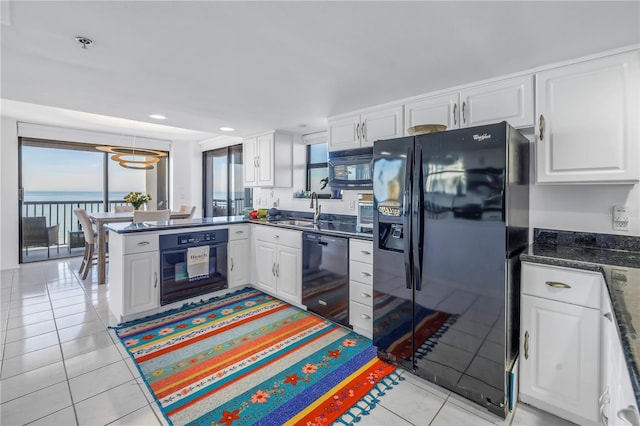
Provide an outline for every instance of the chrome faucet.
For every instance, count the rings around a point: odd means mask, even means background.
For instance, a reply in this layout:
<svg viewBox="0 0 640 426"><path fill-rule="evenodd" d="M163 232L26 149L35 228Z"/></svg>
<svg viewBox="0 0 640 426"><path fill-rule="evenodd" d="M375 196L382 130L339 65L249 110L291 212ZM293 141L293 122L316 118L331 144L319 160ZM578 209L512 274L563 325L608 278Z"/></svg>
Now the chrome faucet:
<svg viewBox="0 0 640 426"><path fill-rule="evenodd" d="M316 225L318 224L321 212L321 206L318 201L318 196L316 192L312 192L311 197L311 199L310 208L314 208L314 200L315 198L316 203L314 215L313 220L313 224Z"/></svg>

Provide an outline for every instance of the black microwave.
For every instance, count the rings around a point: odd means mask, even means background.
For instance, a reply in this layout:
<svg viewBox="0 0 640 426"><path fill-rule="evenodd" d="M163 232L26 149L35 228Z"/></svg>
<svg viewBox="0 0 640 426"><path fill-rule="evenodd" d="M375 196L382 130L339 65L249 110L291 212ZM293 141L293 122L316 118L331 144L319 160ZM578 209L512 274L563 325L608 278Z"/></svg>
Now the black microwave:
<svg viewBox="0 0 640 426"><path fill-rule="evenodd" d="M329 186L333 189L372 189L373 147L349 150L329 152L328 166L329 170Z"/></svg>

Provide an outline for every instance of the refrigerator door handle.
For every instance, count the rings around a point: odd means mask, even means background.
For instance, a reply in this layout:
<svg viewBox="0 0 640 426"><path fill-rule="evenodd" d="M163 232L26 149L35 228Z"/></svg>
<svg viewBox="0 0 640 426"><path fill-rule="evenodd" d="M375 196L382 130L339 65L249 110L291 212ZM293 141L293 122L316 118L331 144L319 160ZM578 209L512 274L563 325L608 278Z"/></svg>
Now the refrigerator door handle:
<svg viewBox="0 0 640 426"><path fill-rule="evenodd" d="M411 229L412 231L412 242L414 281L416 292L421 290L422 267L423 253L423 221L422 208L424 204L424 193L423 170L422 163L423 159L422 152L422 145L416 144L414 164L413 167L413 196L416 198L413 200L412 221Z"/></svg>
<svg viewBox="0 0 640 426"><path fill-rule="evenodd" d="M410 146L407 151L406 163L407 171L404 178L404 198L403 227L404 227L403 234L404 265L406 277L406 288L411 289L413 288L413 278L411 260L412 252L411 247L412 205L412 198L413 194L412 189L412 174L410 168L414 166L413 155L414 155L412 146Z"/></svg>

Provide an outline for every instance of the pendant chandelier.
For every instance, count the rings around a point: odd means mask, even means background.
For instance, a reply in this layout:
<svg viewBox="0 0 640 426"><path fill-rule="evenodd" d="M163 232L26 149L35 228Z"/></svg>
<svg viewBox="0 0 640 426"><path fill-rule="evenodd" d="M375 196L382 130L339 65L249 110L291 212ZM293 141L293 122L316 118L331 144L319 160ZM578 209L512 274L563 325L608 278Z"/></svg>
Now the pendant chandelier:
<svg viewBox="0 0 640 426"><path fill-rule="evenodd" d="M133 124L134 133L133 140L133 147L109 146L102 146L96 147L97 150L113 154L110 159L118 162L121 167L138 170L149 170L154 168L154 164L159 162L159 159L168 155L160 151L142 148L136 148L135 121Z"/></svg>
<svg viewBox="0 0 640 426"><path fill-rule="evenodd" d="M161 157L166 157L167 154L163 152L149 149L120 147L112 146L101 146L95 148L98 150L114 154L111 159L118 162L120 166L131 169L144 170L154 169L154 163L158 163Z"/></svg>

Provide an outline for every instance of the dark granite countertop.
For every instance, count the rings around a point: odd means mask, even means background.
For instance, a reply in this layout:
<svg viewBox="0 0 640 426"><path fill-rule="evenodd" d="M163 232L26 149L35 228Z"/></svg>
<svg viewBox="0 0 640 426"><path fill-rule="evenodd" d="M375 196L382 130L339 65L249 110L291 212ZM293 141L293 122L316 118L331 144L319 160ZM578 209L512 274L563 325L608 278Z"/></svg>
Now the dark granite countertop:
<svg viewBox="0 0 640 426"><path fill-rule="evenodd" d="M135 223L116 222L105 225L107 230L121 234L154 231L172 230L177 229L230 225L242 223L253 223L297 230L307 232L314 232L329 235L372 240L372 232L359 232L354 220L347 216L329 215L322 217L319 224L307 226L294 225L266 219L250 220L241 216L237 216L191 219L177 219L168 221ZM287 218L305 220L312 220L312 216L302 213L290 212Z"/></svg>
<svg viewBox="0 0 640 426"><path fill-rule="evenodd" d="M249 220L240 216L229 216L227 217L199 218L200 219L176 219L167 221L149 222L138 223L128 222L115 222L106 224L105 228L113 232L121 234L130 233L167 230L213 226L227 225L243 223L248 223Z"/></svg>
<svg viewBox="0 0 640 426"><path fill-rule="evenodd" d="M640 238L603 234L597 234L539 229L534 230L534 243L519 258L524 261L601 272L604 277L618 325L618 330L636 399L640 406L640 340L637 332L640 328Z"/></svg>

